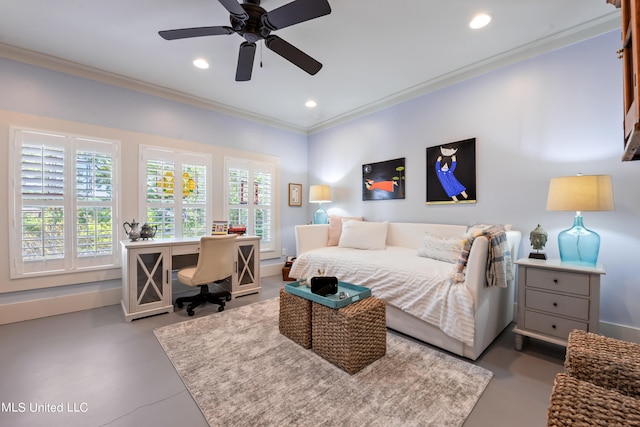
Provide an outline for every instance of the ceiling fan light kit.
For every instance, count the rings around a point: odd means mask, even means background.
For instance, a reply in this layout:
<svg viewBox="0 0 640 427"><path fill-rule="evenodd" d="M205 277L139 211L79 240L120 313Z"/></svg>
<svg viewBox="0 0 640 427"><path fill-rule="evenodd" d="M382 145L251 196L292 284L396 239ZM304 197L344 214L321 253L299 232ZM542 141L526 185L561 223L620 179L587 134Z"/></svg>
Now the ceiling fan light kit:
<svg viewBox="0 0 640 427"><path fill-rule="evenodd" d="M205 36L237 34L246 39L240 46L236 71L236 81L247 81L251 79L257 41L263 40L266 47L311 75L315 75L322 67L321 63L291 44L271 32L332 13L328 0L296 0L268 12L260 6L260 0L246 0L241 4L234 0L218 0L223 7L230 13L230 20L231 26L211 26L160 31L159 35L166 40L173 40Z"/></svg>

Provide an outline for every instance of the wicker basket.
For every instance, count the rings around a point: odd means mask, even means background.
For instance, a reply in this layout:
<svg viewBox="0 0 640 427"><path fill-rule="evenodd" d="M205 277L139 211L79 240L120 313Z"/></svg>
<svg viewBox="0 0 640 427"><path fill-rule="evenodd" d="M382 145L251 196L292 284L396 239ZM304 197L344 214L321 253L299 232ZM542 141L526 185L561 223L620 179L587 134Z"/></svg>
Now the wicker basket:
<svg viewBox="0 0 640 427"><path fill-rule="evenodd" d="M547 426L640 426L640 402L636 399L611 390L603 388L586 381L582 381L561 372L556 376L547 414Z"/></svg>
<svg viewBox="0 0 640 427"><path fill-rule="evenodd" d="M311 348L312 342L311 301L286 292L284 288L280 288L280 295L279 329L280 333L307 349Z"/></svg>
<svg viewBox="0 0 640 427"><path fill-rule="evenodd" d="M355 373L386 354L386 307L384 301L373 297L369 297L336 310L316 303L312 304L312 348L317 354L351 374Z"/></svg>
<svg viewBox="0 0 640 427"><path fill-rule="evenodd" d="M603 388L615 390L630 397L640 398L640 345L579 330L573 330L569 336L566 355L564 365L565 373L584 381L588 381Z"/></svg>

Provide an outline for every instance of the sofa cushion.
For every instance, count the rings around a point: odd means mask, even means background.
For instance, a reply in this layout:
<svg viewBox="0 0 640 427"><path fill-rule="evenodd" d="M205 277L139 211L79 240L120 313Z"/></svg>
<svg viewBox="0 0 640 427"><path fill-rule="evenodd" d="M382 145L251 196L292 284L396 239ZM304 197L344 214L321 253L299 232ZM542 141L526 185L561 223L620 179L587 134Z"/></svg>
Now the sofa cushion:
<svg viewBox="0 0 640 427"><path fill-rule="evenodd" d="M327 246L337 246L342 232L342 224L343 220L352 220L363 221L363 217L346 217L334 215L329 215L329 237L328 241Z"/></svg>
<svg viewBox="0 0 640 427"><path fill-rule="evenodd" d="M454 237L448 237L436 235L425 231L422 243L416 254L421 257L424 257L446 262L453 263L457 262L463 249L462 238Z"/></svg>
<svg viewBox="0 0 640 427"><path fill-rule="evenodd" d="M338 245L338 247L371 250L382 250L386 249L386 242L388 222L370 222L351 220L345 220L342 224L342 231Z"/></svg>

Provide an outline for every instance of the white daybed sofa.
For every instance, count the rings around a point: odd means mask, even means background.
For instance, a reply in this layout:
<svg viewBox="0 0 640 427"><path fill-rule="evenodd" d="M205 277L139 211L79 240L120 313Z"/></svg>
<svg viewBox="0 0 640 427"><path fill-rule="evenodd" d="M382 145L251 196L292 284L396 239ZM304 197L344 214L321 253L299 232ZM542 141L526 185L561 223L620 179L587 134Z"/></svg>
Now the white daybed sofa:
<svg viewBox="0 0 640 427"><path fill-rule="evenodd" d="M417 256L418 249L423 243L425 232L437 236L462 238L467 230L467 226L415 223L387 223L385 250L366 250L335 246L328 246L329 236L329 225L301 225L295 227L297 257L288 275L303 280L321 273L328 276L336 276L339 280L370 287L373 295L387 301L387 327L469 359L476 360L513 319L514 292L516 272L513 263L513 278L506 288L487 285L486 273L489 250L489 240L483 236L475 237L468 256L464 281L457 284L457 294L449 298L441 298L442 291L436 291L437 298L428 297L433 301L421 301L411 314L401 299L413 300L421 291L414 281L426 279L429 274L442 275L443 271L450 272L455 268L455 264ZM455 338L445 332L437 322L426 322L420 312L425 305L434 306L434 300L444 299L449 305L460 299L460 292L464 293L468 302L472 300L472 307L466 317L471 316L472 322L464 340ZM512 262L516 260L521 238L521 232L509 230L506 234ZM400 288L410 282L414 289L407 292L406 297L396 288L394 298L385 298L383 289L388 283ZM426 263L419 266L420 271L407 274L403 269L414 269L413 262ZM454 313L449 323L457 323L458 319ZM386 262L386 256L393 260Z"/></svg>

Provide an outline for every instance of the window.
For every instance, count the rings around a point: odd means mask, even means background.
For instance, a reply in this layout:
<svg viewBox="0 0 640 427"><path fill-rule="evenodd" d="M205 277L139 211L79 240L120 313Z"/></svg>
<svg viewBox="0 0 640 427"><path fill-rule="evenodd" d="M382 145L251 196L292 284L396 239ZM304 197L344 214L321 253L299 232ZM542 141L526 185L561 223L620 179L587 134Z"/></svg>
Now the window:
<svg viewBox="0 0 640 427"><path fill-rule="evenodd" d="M241 224L247 226L247 234L261 236L260 244L261 252L271 252L276 251L275 238L275 223L274 218L276 217L274 196L275 180L275 165L270 163L251 161L239 159L225 158L226 184L226 198L225 215L231 224Z"/></svg>
<svg viewBox="0 0 640 427"><path fill-rule="evenodd" d="M11 278L31 275L62 273L118 266L116 218L117 214L117 168L119 143L16 128L12 128L13 145L10 152L13 182L13 195L10 199L11 232Z"/></svg>
<svg viewBox="0 0 640 427"><path fill-rule="evenodd" d="M211 216L207 203L210 198L208 180L211 161L210 156L172 151L149 147L142 147L143 171L144 176L142 182L146 183L145 194L142 198L144 205L142 210L146 216L146 222L151 226L157 226L156 237L198 237L210 234Z"/></svg>

